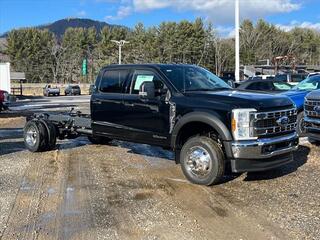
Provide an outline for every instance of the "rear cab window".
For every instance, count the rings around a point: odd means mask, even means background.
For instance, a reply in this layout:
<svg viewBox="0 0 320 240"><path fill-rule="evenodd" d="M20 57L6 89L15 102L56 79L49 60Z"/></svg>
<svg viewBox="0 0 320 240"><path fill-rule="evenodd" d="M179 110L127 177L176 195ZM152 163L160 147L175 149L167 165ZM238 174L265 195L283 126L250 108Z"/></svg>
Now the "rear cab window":
<svg viewBox="0 0 320 240"><path fill-rule="evenodd" d="M124 84L127 78L129 71L125 69L106 69L103 74L100 81L99 87L99 91L103 93L122 93L123 87Z"/></svg>

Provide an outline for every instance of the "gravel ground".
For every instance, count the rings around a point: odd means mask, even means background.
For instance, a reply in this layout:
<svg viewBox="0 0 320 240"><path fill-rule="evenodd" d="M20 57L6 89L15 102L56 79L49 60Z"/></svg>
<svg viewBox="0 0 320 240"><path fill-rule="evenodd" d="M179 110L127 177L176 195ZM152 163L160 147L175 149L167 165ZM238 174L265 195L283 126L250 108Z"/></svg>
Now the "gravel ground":
<svg viewBox="0 0 320 240"><path fill-rule="evenodd" d="M320 148L305 141L296 153L294 162L280 168L266 172L226 176L224 184L208 187L193 185L186 181L178 165L174 163L172 153L159 148L146 145L115 141L108 145L91 145L84 137L70 141L59 141L57 150L43 153L31 153L24 150L21 136L24 119L15 114L6 114L0 120L0 238L5 239L320 239L320 205L319 172L320 168L319 157Z"/></svg>

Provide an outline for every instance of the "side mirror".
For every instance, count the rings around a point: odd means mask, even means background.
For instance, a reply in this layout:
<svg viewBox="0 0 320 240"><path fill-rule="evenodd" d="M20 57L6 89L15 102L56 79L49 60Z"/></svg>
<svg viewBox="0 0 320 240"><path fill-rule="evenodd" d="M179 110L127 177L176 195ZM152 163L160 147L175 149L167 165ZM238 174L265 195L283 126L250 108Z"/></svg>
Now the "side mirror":
<svg viewBox="0 0 320 240"><path fill-rule="evenodd" d="M235 82L231 80L228 80L227 83L230 87L235 88L236 88Z"/></svg>
<svg viewBox="0 0 320 240"><path fill-rule="evenodd" d="M90 84L89 91L89 95L92 95L96 90L97 89L95 85L94 84Z"/></svg>
<svg viewBox="0 0 320 240"><path fill-rule="evenodd" d="M143 82L140 87L139 92L139 96L142 96L140 97L145 98L150 99L155 98L155 87L153 82Z"/></svg>

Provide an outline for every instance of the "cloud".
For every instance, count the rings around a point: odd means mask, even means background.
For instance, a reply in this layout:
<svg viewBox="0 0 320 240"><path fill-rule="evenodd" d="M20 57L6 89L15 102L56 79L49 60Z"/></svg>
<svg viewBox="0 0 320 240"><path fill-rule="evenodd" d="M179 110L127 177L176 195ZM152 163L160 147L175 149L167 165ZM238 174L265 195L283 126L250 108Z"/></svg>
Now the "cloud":
<svg viewBox="0 0 320 240"><path fill-rule="evenodd" d="M167 0L133 0L133 5L136 11L146 11L171 7L171 1Z"/></svg>
<svg viewBox="0 0 320 240"><path fill-rule="evenodd" d="M296 21L291 21L290 23L286 25L287 24L276 24L277 27L285 31L289 31L295 28L295 27L306 28L312 29L320 32L320 22L316 23L314 23L306 21L302 22Z"/></svg>
<svg viewBox="0 0 320 240"><path fill-rule="evenodd" d="M111 15L105 17L105 20L120 20L130 15L132 11L132 7L130 6L120 6L117 11L116 15L113 16Z"/></svg>
<svg viewBox="0 0 320 240"><path fill-rule="evenodd" d="M217 25L224 25L233 23L234 19L234 0L95 0L98 2L119 3L118 13L114 16L107 16L105 19L118 20L128 16L133 12L144 12L161 9L169 8L178 11L191 11L211 21ZM250 19L255 20L269 15L283 13L287 13L301 9L301 4L294 2L296 0L240 0L240 17L243 19Z"/></svg>
<svg viewBox="0 0 320 240"><path fill-rule="evenodd" d="M86 11L82 10L80 11L78 11L76 15L78 17L85 17L87 15Z"/></svg>
<svg viewBox="0 0 320 240"><path fill-rule="evenodd" d="M180 11L192 11L202 15L202 16L211 20L217 24L231 24L234 20L234 0L131 0L135 11L149 11L157 9L170 8ZM294 0L266 0L268 1L260 0L240 0L241 18L245 18L254 19L261 18L267 15L291 12L300 9L300 4L292 2Z"/></svg>

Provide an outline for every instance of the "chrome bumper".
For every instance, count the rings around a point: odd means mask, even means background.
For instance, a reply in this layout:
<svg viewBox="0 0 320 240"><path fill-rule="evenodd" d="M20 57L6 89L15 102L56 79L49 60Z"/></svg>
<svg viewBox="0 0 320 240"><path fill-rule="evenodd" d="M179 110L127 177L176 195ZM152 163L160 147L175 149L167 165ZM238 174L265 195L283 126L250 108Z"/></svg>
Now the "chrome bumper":
<svg viewBox="0 0 320 240"><path fill-rule="evenodd" d="M269 138L264 138L255 140L243 141L237 141L231 142L231 147L234 159L264 159L293 152L293 151L298 149L299 140L296 133L286 135L277 137Z"/></svg>
<svg viewBox="0 0 320 240"><path fill-rule="evenodd" d="M306 116L305 115L304 121L305 119L305 127L307 135L311 141L312 140L320 141L320 119L311 118Z"/></svg>
<svg viewBox="0 0 320 240"><path fill-rule="evenodd" d="M311 118L306 116L305 115L304 120L306 125L306 129L314 129L320 131L320 119ZM315 126L317 127L308 126L308 124L311 125L319 125L319 127Z"/></svg>

